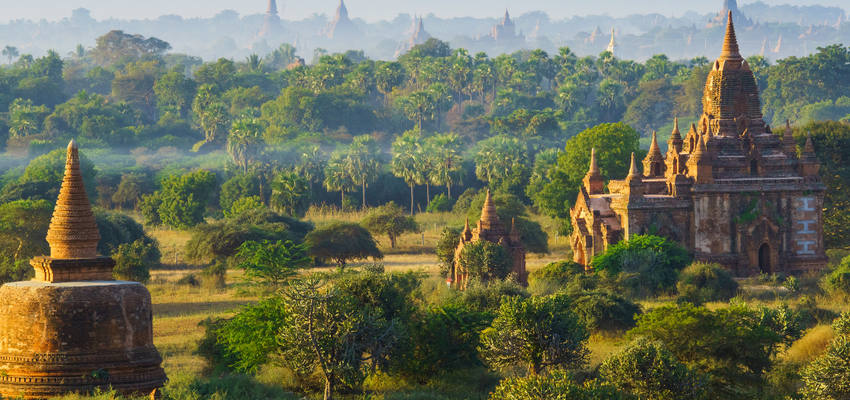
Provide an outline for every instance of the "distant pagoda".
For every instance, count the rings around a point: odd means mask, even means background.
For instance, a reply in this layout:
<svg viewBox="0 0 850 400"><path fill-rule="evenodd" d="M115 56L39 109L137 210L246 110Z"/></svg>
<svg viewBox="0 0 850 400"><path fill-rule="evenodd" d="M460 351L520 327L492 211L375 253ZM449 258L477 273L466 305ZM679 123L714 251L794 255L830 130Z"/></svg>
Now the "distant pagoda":
<svg viewBox="0 0 850 400"><path fill-rule="evenodd" d="M432 37L425 29L423 20L421 16L414 18L414 22L412 28L412 32L410 38L406 41L401 43L395 54L396 58L397 57L405 53L417 45L423 44Z"/></svg>
<svg viewBox="0 0 850 400"><path fill-rule="evenodd" d="M164 385L166 377L161 365L162 360L153 343L152 310L150 294L144 286L135 282L115 281L111 275L115 263L111 258L98 256L97 247L100 237L80 173L78 148L72 140L68 147L65 173L60 192L47 234L51 257L37 257L30 261L35 270L35 277L32 281L7 283L0 288L0 398L42 399L72 393L86 393L98 388L112 388L123 394L155 396L157 389Z"/></svg>
<svg viewBox="0 0 850 400"><path fill-rule="evenodd" d="M355 38L361 34L355 25L351 20L346 6L344 0L340 0L334 19L329 26L327 30L327 35L329 39L346 39Z"/></svg>
<svg viewBox="0 0 850 400"><path fill-rule="evenodd" d="M753 25L753 21L745 16L738 8L736 0L724 0L722 10L712 18L707 25L708 27L723 26L727 25L727 17L730 12L734 20L739 27L748 27Z"/></svg>
<svg viewBox="0 0 850 400"><path fill-rule="evenodd" d="M511 43L522 42L525 40L523 36L517 33L515 25L511 18L508 10L506 9L502 20L492 28L489 36L493 40L498 43L510 44Z"/></svg>
<svg viewBox="0 0 850 400"><path fill-rule="evenodd" d="M280 16L279 18L278 11L276 0L268 0L267 10L264 16L264 25L258 35L259 38L272 38L283 33Z"/></svg>

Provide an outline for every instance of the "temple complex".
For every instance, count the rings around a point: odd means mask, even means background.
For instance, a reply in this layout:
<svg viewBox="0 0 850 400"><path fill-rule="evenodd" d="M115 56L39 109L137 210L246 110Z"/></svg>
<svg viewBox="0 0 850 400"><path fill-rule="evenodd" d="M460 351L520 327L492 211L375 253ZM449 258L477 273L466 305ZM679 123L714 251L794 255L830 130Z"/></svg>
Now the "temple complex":
<svg viewBox="0 0 850 400"><path fill-rule="evenodd" d="M809 139L799 154L788 123L782 136L773 134L762 118L759 96L753 72L739 52L731 11L729 11L723 49L708 76L702 101L703 112L697 124L692 124L684 136L675 122L666 153L662 154L654 133L649 151L642 163L642 174L633 155L629 175L623 180L611 180L605 189L605 181L597 165L595 151L591 151L591 161L576 202L570 213L573 230L571 241L575 261L585 265L610 245L638 234L655 234L675 240L693 253L696 261L721 263L739 276L767 273L793 273L822 269L826 264L823 240L822 210L825 187L818 174L820 165Z"/></svg>
<svg viewBox="0 0 850 400"><path fill-rule="evenodd" d="M523 285L527 283L527 277L525 257L526 252L513 220L510 231L507 231L498 216L490 191L488 189L477 228L472 230L467 219L465 227L460 236L460 240L455 252L453 267L449 274L452 284L457 288L462 290L466 288L469 282L469 272L463 269L459 262L461 252L466 244L484 240L499 244L507 250L511 257L512 266L511 271Z"/></svg>
<svg viewBox="0 0 850 400"><path fill-rule="evenodd" d="M96 388L112 388L121 393L153 396L166 380L160 356L153 343L151 295L143 285L133 282L115 281L111 274L115 263L111 258L96 255L100 236L82 180L77 145L72 141L68 147L65 174L47 235L51 256L37 257L30 262L36 272L32 281L7 283L0 288L0 398L42 399L74 392L87 393Z"/></svg>

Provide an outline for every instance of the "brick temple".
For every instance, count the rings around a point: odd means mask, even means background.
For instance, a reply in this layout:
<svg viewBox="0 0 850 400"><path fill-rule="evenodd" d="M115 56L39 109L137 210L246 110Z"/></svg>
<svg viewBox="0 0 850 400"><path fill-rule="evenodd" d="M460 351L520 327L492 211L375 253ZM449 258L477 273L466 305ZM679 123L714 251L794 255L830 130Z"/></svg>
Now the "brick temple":
<svg viewBox="0 0 850 400"><path fill-rule="evenodd" d="M51 257L38 257L30 261L35 270L35 280L9 283L0 287L0 398L44 399L69 393L87 393L96 388L111 388L121 393L155 397L158 388L164 385L166 377L161 366L162 359L153 344L152 313L151 299L148 290L139 283L113 280L112 273L115 263L111 258L98 256L97 247L100 237L79 169L79 156L76 144L72 141L68 147L65 175L47 235Z"/></svg>
<svg viewBox="0 0 850 400"><path fill-rule="evenodd" d="M461 233L459 243L456 249L452 269L449 273L449 278L455 287L462 290L468 286L470 273L461 266L459 261L461 253L467 244L484 240L502 245L511 257L511 272L520 284L527 284L526 257L526 251L522 243L521 238L513 220L509 232L499 218L493 199L488 189L483 206L481 215L476 228L471 230L467 219L464 229Z"/></svg>
<svg viewBox="0 0 850 400"><path fill-rule="evenodd" d="M708 76L702 101L703 112L697 124L692 124L683 138L676 120L666 154L662 154L655 133L640 172L633 153L629 175L623 180L611 180L605 191L605 179L598 168L594 151L576 202L570 213L573 230L571 241L575 261L585 265L612 244L638 234L654 234L675 240L693 253L696 261L721 263L740 277L760 273L794 273L822 269L826 264L823 237L822 211L825 188L818 175L820 166L809 137L799 155L788 123L781 136L773 133L762 117L758 88L752 71L740 53L730 11L721 55L714 63Z"/></svg>

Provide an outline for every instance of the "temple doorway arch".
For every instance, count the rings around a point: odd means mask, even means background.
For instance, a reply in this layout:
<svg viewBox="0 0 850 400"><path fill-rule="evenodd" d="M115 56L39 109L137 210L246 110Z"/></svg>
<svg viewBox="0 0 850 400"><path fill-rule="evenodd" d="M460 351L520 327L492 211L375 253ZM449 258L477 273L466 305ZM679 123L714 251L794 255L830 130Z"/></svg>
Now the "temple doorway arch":
<svg viewBox="0 0 850 400"><path fill-rule="evenodd" d="M772 273L771 256L771 251L770 247L766 242L759 247L758 256L759 268L762 273Z"/></svg>

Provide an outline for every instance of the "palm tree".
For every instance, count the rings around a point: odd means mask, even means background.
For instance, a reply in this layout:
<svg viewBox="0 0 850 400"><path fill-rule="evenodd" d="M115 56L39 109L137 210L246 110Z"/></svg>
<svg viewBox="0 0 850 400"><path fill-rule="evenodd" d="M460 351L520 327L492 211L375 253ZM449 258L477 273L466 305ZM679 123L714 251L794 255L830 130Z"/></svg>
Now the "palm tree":
<svg viewBox="0 0 850 400"><path fill-rule="evenodd" d="M511 176L515 169L526 165L527 157L526 149L522 143L516 138L500 135L478 142L479 150L474 158L476 165L476 176L481 180L488 183L491 188L498 187L503 182Z"/></svg>
<svg viewBox="0 0 850 400"><path fill-rule="evenodd" d="M324 157L318 145L312 145L302 152L299 162L295 169L298 174L306 179L309 183L312 192L314 182L322 183L323 177L323 173L325 166L325 162Z"/></svg>
<svg viewBox="0 0 850 400"><path fill-rule="evenodd" d="M261 149L261 135L264 128L263 123L259 120L255 118L245 117L234 122L227 140L226 150L233 160L236 165L241 168L243 172L247 172L249 164L257 157Z"/></svg>
<svg viewBox="0 0 850 400"><path fill-rule="evenodd" d="M347 167L344 153L339 150L331 154L324 171L325 176L324 181L325 188L329 191L340 191L341 201L340 208L344 208L345 193L348 189L357 185L351 179L351 175L346 171Z"/></svg>
<svg viewBox="0 0 850 400"><path fill-rule="evenodd" d="M413 215L414 209L414 185L420 184L424 181L422 171L422 151L421 138L417 132L413 131L409 131L396 138L392 145L392 150L393 156L391 164L392 173L406 182L410 188L410 214Z"/></svg>
<svg viewBox="0 0 850 400"><path fill-rule="evenodd" d="M261 58L256 54L251 54L246 58L246 62L249 72L262 72L263 66L263 62Z"/></svg>
<svg viewBox="0 0 850 400"><path fill-rule="evenodd" d="M11 64L13 59L19 56L19 52L17 48L13 46L8 45L7 44L2 51L2 55L8 58L8 64Z"/></svg>
<svg viewBox="0 0 850 400"><path fill-rule="evenodd" d="M433 156L432 168L430 169L429 180L436 185L445 185L447 189L447 194L450 199L452 197L451 188L458 173L462 169L461 156L461 141L459 135L448 133L450 134L439 134L429 138L426 142L427 152Z"/></svg>
<svg viewBox="0 0 850 400"><path fill-rule="evenodd" d="M362 135L354 138L346 153L345 162L347 171L351 176L351 180L360 184L362 191L362 200L361 207L366 208L366 190L367 184L377 178L379 167L379 163L377 158L380 150L376 141L370 135Z"/></svg>

